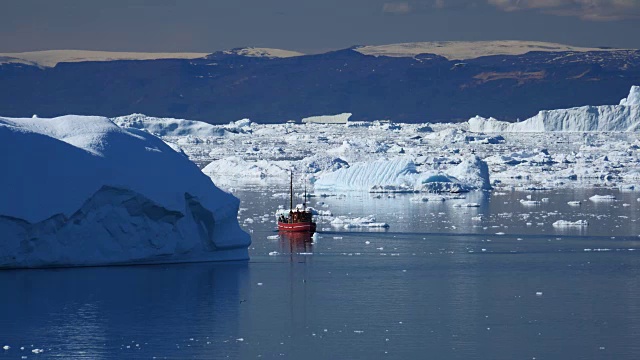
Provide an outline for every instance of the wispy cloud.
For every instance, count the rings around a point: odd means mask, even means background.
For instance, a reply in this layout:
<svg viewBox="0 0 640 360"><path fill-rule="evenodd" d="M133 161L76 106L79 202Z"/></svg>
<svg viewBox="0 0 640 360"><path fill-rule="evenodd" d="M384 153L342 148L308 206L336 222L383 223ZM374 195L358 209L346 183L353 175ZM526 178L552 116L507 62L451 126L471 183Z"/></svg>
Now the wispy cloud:
<svg viewBox="0 0 640 360"><path fill-rule="evenodd" d="M389 3L384 3L382 11L385 13L396 14L406 14L411 12L412 8L408 2L387 2Z"/></svg>
<svg viewBox="0 0 640 360"><path fill-rule="evenodd" d="M501 10L508 12L519 11L537 11L549 14L561 16L571 16L593 21L610 21L624 19L640 19L640 1L636 0L487 0L489 4L494 6Z"/></svg>

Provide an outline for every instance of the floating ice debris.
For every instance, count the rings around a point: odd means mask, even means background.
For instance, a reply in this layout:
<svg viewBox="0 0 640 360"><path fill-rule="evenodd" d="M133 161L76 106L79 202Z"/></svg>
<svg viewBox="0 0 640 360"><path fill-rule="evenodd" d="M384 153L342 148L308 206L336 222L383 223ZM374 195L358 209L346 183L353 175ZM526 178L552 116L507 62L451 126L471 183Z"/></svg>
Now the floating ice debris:
<svg viewBox="0 0 640 360"><path fill-rule="evenodd" d="M571 206L581 206L581 201L569 201L567 204Z"/></svg>
<svg viewBox="0 0 640 360"><path fill-rule="evenodd" d="M275 240L279 239L279 235L270 235L272 236L267 236L267 239L271 240Z"/></svg>
<svg viewBox="0 0 640 360"><path fill-rule="evenodd" d="M452 206L457 207L480 207L480 204L476 203L464 203L462 204L455 204Z"/></svg>
<svg viewBox="0 0 640 360"><path fill-rule="evenodd" d="M505 235L505 233L503 232L498 232L494 235Z"/></svg>
<svg viewBox="0 0 640 360"><path fill-rule="evenodd" d="M44 350L42 349L33 349L31 352L35 354L38 354L44 352Z"/></svg>
<svg viewBox="0 0 640 360"><path fill-rule="evenodd" d="M586 220L571 221L563 220L559 220L553 223L554 228L555 227L567 227L576 226L578 227L589 226L589 222Z"/></svg>
<svg viewBox="0 0 640 360"><path fill-rule="evenodd" d="M342 216L337 217L331 221L331 225L339 227L340 225L346 229L359 228L387 228L390 226L388 224L380 222L376 222L375 216L371 215L370 216L357 218L349 218Z"/></svg>
<svg viewBox="0 0 640 360"><path fill-rule="evenodd" d="M276 256L280 254L280 253L276 251L271 251L273 252L269 252L268 255L271 256Z"/></svg>
<svg viewBox="0 0 640 360"><path fill-rule="evenodd" d="M258 286L262 286L264 284L262 282L258 282L257 284Z"/></svg>
<svg viewBox="0 0 640 360"><path fill-rule="evenodd" d="M333 239L340 240L344 238L341 236L334 236Z"/></svg>
<svg viewBox="0 0 640 360"><path fill-rule="evenodd" d="M8 345L6 345L4 346L3 347L4 350L9 350L10 348L10 346Z"/></svg>
<svg viewBox="0 0 640 360"><path fill-rule="evenodd" d="M536 296L542 296L543 294L543 292L538 291L537 293L536 291Z"/></svg>
<svg viewBox="0 0 640 360"><path fill-rule="evenodd" d="M616 199L617 198L613 195L595 195L591 197L588 199L594 202L604 202L615 201Z"/></svg>
<svg viewBox="0 0 640 360"><path fill-rule="evenodd" d="M343 227L346 229L357 228L389 228L389 225L386 223L353 223L349 224L347 224Z"/></svg>
<svg viewBox="0 0 640 360"><path fill-rule="evenodd" d="M520 203L525 206L533 206L540 205L541 203L541 201L531 200L520 200Z"/></svg>
<svg viewBox="0 0 640 360"><path fill-rule="evenodd" d="M237 338L236 341L241 342L245 341L244 340L244 338Z"/></svg>
<svg viewBox="0 0 640 360"><path fill-rule="evenodd" d="M365 244L368 245L370 244L370 241L365 241Z"/></svg>

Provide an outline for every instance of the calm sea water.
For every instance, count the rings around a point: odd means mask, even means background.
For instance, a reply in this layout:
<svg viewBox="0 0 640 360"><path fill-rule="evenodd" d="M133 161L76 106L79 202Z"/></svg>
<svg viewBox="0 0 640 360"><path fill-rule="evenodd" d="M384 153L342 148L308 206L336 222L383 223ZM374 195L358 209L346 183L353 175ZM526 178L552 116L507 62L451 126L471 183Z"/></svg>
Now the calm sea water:
<svg viewBox="0 0 640 360"><path fill-rule="evenodd" d="M1 359L173 359L516 359L639 359L640 353L640 230L638 220L640 194L601 189L538 193L470 194L467 199L442 202L414 202L411 195L377 198L369 194L311 199L311 205L350 217L372 215L391 226L385 231L348 231L321 221L320 233L312 244L306 239L274 236L273 210L288 200L273 198L271 192L246 191L236 193L243 200L240 220L253 235L250 263L215 263L19 271L0 271L0 347ZM589 227L556 229L551 223L559 220L589 220ZM594 194L615 194L619 201L606 203L583 201ZM534 199L549 199L538 206L527 207L518 202L528 194ZM454 206L470 202L481 204L476 208ZM567 205L571 200L582 200L580 208Z"/></svg>

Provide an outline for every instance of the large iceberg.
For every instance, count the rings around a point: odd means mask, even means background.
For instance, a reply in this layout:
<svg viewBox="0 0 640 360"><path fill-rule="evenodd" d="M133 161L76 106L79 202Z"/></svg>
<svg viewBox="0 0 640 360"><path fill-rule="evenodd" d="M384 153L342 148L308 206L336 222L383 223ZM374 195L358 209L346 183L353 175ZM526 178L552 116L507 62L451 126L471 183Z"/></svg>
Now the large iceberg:
<svg viewBox="0 0 640 360"><path fill-rule="evenodd" d="M327 173L319 177L314 184L315 191L368 191L375 187L380 187L404 189L413 188L417 172L415 164L411 159L400 158L391 160L384 159L375 161L357 163L353 164L348 168L341 168L336 171Z"/></svg>
<svg viewBox="0 0 640 360"><path fill-rule="evenodd" d="M394 192L417 192L421 191L438 192L456 192L491 189L487 163L473 155L465 158L457 165L445 170L438 170L434 168L426 168L419 171L412 159L407 157L403 157L392 159L383 159L366 162L354 163L348 168L343 168L320 175L314 184L315 190L328 192L345 191Z"/></svg>
<svg viewBox="0 0 640 360"><path fill-rule="evenodd" d="M499 121L493 118L488 119L478 116L471 118L468 122L470 131L477 132L496 132L500 133L517 132L571 131L576 132L606 131L627 132L640 131L640 87L632 86L628 97L621 100L619 105L585 106L566 109L540 111L537 115L522 122L514 123Z"/></svg>
<svg viewBox="0 0 640 360"><path fill-rule="evenodd" d="M349 118L353 115L350 113L343 113L335 115L330 115L316 116L308 117L301 119L302 123L307 123L330 124L347 124Z"/></svg>
<svg viewBox="0 0 640 360"><path fill-rule="evenodd" d="M149 116L142 114L131 114L110 119L117 125L124 128L134 128L146 131L155 135L165 137L192 136L202 138L224 136L229 133L251 133L251 126L253 123L248 119L244 119L229 123L228 125L213 125L205 122L190 120L170 118L161 118Z"/></svg>
<svg viewBox="0 0 640 360"><path fill-rule="evenodd" d="M122 129L105 117L63 116L51 119L0 118L0 200L0 267L82 266L117 264L204 261L247 259L250 237L241 230L237 221L238 199L218 188L188 159L151 134L135 129Z"/></svg>
<svg viewBox="0 0 640 360"><path fill-rule="evenodd" d="M257 185L272 182L279 182L288 181L289 177L289 172L285 166L280 166L274 162L265 160L249 161L243 159L237 156L232 156L222 159L213 161L203 168L202 172L211 178L216 184L231 185L241 183L246 186L250 184Z"/></svg>

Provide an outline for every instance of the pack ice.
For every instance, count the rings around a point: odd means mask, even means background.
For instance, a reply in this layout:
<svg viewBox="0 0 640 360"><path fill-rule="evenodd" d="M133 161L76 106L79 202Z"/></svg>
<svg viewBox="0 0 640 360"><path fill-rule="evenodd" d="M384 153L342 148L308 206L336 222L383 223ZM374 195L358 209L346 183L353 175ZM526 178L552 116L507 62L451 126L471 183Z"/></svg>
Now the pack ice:
<svg viewBox="0 0 640 360"><path fill-rule="evenodd" d="M541 111L533 117L518 123L503 122L492 118L487 119L479 116L472 118L468 121L469 129L474 132L496 132L500 133L517 132L571 131L576 132L609 131L636 132L640 130L640 87L633 85L627 98L622 99L619 105L585 106L567 109L549 110Z"/></svg>
<svg viewBox="0 0 640 360"><path fill-rule="evenodd" d="M173 150L157 137L136 129L122 129L106 118L85 116L64 116L50 119L0 118L0 235L0 266L5 268L203 261L247 259L250 237L240 229L236 218L239 202L235 197L222 191L185 156Z"/></svg>

